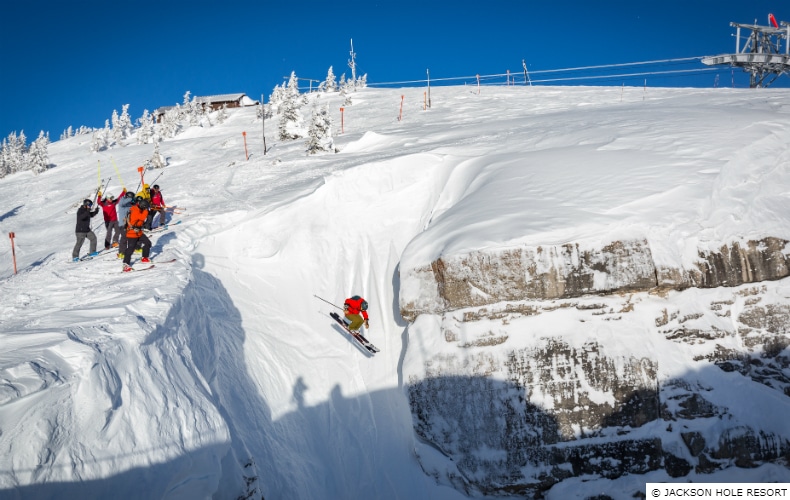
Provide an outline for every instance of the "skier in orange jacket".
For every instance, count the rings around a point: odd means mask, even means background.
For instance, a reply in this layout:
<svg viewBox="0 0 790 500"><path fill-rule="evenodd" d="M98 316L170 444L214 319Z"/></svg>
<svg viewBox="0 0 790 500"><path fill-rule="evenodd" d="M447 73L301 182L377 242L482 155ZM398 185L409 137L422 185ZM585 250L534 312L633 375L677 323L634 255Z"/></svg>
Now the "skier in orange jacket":
<svg viewBox="0 0 790 500"><path fill-rule="evenodd" d="M136 203L130 207L125 226L126 232L126 244L123 250L123 272L133 271L131 264L131 257L139 241L142 247L142 257L141 262L146 263L150 262L149 257L151 246L151 240L143 233L143 228L147 218L150 205L149 200L137 197Z"/></svg>

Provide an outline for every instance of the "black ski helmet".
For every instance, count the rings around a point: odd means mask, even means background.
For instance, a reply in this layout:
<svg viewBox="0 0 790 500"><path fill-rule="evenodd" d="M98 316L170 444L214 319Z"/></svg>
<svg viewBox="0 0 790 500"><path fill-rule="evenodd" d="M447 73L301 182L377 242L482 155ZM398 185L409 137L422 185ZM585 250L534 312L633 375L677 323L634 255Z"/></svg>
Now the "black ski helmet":
<svg viewBox="0 0 790 500"><path fill-rule="evenodd" d="M130 191L125 194L126 199L127 198L134 199L136 194Z"/></svg>
<svg viewBox="0 0 790 500"><path fill-rule="evenodd" d="M83 202L83 206L90 207L94 204L93 203L90 199L84 199Z"/></svg>
<svg viewBox="0 0 790 500"><path fill-rule="evenodd" d="M154 184L152 188L158 191L159 189L160 191L160 188L158 184Z"/></svg>
<svg viewBox="0 0 790 500"><path fill-rule="evenodd" d="M149 209L150 205L149 201L145 199L140 199L138 202L138 206L142 209L146 210Z"/></svg>

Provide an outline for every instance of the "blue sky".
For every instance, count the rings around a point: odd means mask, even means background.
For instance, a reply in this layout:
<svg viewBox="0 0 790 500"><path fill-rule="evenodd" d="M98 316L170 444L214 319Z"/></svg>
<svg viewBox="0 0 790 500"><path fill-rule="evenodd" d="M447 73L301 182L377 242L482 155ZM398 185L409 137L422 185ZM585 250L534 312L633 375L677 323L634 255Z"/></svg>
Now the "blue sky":
<svg viewBox="0 0 790 500"><path fill-rule="evenodd" d="M133 120L161 106L179 103L188 89L194 96L243 92L254 98L267 97L293 70L301 79L324 79L331 65L336 75L348 75L349 42L353 37L359 74L367 73L369 85L425 79L428 68L432 79L453 78L445 83L464 84L464 77L512 72L523 78L522 59L535 81L582 76L583 72L541 73L547 70L685 58L734 52L734 31L729 22L766 24L769 11L780 21L790 21L790 8L785 1L727 0L538 1L494 0L435 2L422 0L320 2L309 0L299 2L176 0L141 0L134 2L31 0L3 4L0 19L0 52L3 56L0 84L0 138L23 129L30 142L44 129L55 141L68 126L99 127L126 103ZM637 85L713 87L715 79L713 71L682 76L648 75L585 81L572 80L556 81L550 84ZM699 62L675 62L667 64L609 69L608 75L705 68ZM720 68L719 86L731 86L733 77L730 68ZM748 75L736 69L735 86L748 87ZM772 86L789 87L790 77L784 75Z"/></svg>

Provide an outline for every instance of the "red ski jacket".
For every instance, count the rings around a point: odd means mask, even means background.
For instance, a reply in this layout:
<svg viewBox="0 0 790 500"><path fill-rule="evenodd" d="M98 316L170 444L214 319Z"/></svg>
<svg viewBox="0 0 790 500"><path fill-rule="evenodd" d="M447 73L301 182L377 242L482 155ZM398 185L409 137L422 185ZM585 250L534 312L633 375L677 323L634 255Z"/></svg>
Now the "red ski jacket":
<svg viewBox="0 0 790 500"><path fill-rule="evenodd" d="M367 311L362 309L363 302L366 302L363 297L356 296L346 299L344 303L344 308L347 314L354 314L358 315L361 314L364 319L368 321L368 316Z"/></svg>
<svg viewBox="0 0 790 500"><path fill-rule="evenodd" d="M121 198L120 197L112 201L104 199L99 199L98 202L102 209L105 222L110 222L119 220L118 219L116 210L116 206Z"/></svg>
<svg viewBox="0 0 790 500"><path fill-rule="evenodd" d="M157 210L165 208L165 205L161 191L156 191L151 193L151 209Z"/></svg>

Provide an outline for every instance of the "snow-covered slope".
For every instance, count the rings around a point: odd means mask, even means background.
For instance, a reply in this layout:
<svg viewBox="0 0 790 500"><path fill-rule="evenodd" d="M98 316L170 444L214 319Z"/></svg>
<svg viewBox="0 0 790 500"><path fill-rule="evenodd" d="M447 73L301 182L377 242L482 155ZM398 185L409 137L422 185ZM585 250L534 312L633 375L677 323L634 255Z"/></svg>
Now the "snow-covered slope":
<svg viewBox="0 0 790 500"><path fill-rule="evenodd" d="M13 275L10 244L0 249L0 498L61 497L64 493L96 496L190 498L231 498L251 492L274 498L461 498L462 494L425 474L447 468L443 455L415 439L404 377L404 359L411 374L442 348L426 318L410 329L400 315L400 292L419 294L408 274L439 257L483 249L647 237L659 263L687 262L698 247L736 239L769 236L790 239L787 154L790 96L782 91L614 88L487 88L432 88L432 109L423 110L423 89L359 90L344 108L344 133L339 135L339 96L310 96L334 110L337 154L306 156L303 141L277 142L272 135L277 123L266 122L268 153L263 155L261 122L252 109L231 110L228 122L209 128L193 127L160 145L169 166L146 174L147 182L158 176L167 204L181 208L180 224L154 236L154 262L176 257L177 261L128 276L113 257L71 264L75 204L95 190L98 177L110 177L114 192L138 186L137 167L152 155L153 145L118 147L90 154L88 135L51 144L52 169L36 177L24 172L0 180L0 233L14 232L18 273ZM333 324L327 313L353 293L370 301L371 327L367 335L382 351L369 358ZM642 353L646 347L632 335L621 350ZM252 157L245 160L243 131ZM643 316L653 322L655 306ZM403 120L397 120L403 94Z"/></svg>

